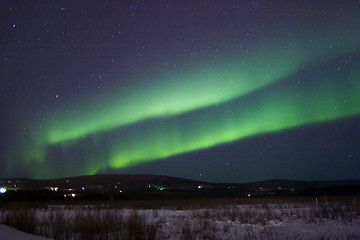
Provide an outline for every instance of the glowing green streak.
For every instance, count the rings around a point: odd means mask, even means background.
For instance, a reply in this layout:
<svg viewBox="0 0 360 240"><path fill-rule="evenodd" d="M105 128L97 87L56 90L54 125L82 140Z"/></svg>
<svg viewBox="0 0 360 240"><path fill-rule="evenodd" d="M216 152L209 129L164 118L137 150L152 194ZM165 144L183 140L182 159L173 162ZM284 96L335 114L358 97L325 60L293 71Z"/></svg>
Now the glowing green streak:
<svg viewBox="0 0 360 240"><path fill-rule="evenodd" d="M235 56L219 66L210 64L204 69L183 73L169 80L168 77L148 76L150 80L144 79L140 80L146 86L127 89L120 89L105 96L89 99L87 103L77 105L73 103L71 107L58 113L54 112L49 115L49 125L39 132L35 138L41 141L39 145L54 144L77 139L83 136L109 130L151 118L168 117L222 103L250 93L284 78L299 70L300 66L305 63L308 56L318 61L326 61L330 58L346 52L354 45L355 38L350 41L346 47L340 47L336 50L331 49L326 52L319 43L315 43L305 51L300 44L293 42L292 46L286 49L281 45L267 49L257 50L256 54L251 53ZM151 85L145 83L150 81Z"/></svg>
<svg viewBox="0 0 360 240"><path fill-rule="evenodd" d="M311 88L307 89L302 93L298 89L295 82L283 92L275 86L263 91L258 95L239 99L239 103L234 102L228 106L213 107L196 113L189 114L181 119L175 118L152 123L144 128L140 135L135 136L131 135L113 145L109 165L114 168L122 168L143 162L164 158L178 154L211 147L216 145L230 142L259 134L279 131L298 126L348 117L360 114L360 70L350 73L345 80L341 75L332 77L329 85L322 86L317 78L311 79Z"/></svg>
<svg viewBox="0 0 360 240"><path fill-rule="evenodd" d="M230 58L221 65L207 64L207 68L195 71L182 73L172 79L149 75L151 86L144 79L140 80L145 86L131 89L124 88L110 93L105 96L98 96L98 98L89 99L87 103L71 103L70 107L63 106L64 109L55 109L45 115L46 121L41 128L31 129L31 146L25 145L23 152L25 161L41 162L47 157L46 148L50 145L60 144L64 150L85 136L92 135L94 140L96 134L152 118L162 118L169 117L222 103L257 90L283 78L297 71L303 62L305 53L294 48L286 49L276 47L263 50L244 54ZM32 126L39 126L33 122Z"/></svg>
<svg viewBox="0 0 360 240"><path fill-rule="evenodd" d="M205 70L196 66L190 71L181 70L182 73L176 72L174 78L154 75L144 78L136 79L137 85L125 88L115 89L111 92L94 98L87 99L88 102L64 104L62 109L55 109L45 114L46 122L41 129L32 128L31 141L32 146L24 145L24 160L41 162L47 158L47 147L60 144L65 152L68 147L81 140L83 136L91 136L96 142L96 135L109 130L116 130L127 125L153 118L167 118L223 103L251 93L285 78L298 71L302 64L306 64L309 57L311 64L325 62L335 57L344 55L358 45L360 37L358 30L358 23L351 23L352 16L344 19L349 22L346 28L334 32L332 28L324 30L322 26L327 26L327 22L316 25L317 29L307 32L297 32L299 39L286 42L286 34L281 37L282 33L272 40L265 40L258 46L254 45L249 48L249 52L242 52L234 55L219 65L207 64ZM195 147L187 147L187 152L198 148ZM222 142L231 141L232 137L227 137ZM159 157L171 156L171 153L164 154ZM35 120L31 125L38 125ZM240 135L232 139L239 139ZM212 144L204 144L208 147Z"/></svg>
<svg viewBox="0 0 360 240"><path fill-rule="evenodd" d="M159 81L154 81L155 77L151 77L152 86L133 89L128 92L123 90L109 96L101 96L100 100L90 99L91 103L87 106L71 107L75 110L68 113L54 114L45 134L46 143L54 144L78 138L86 135L108 130L149 118L166 117L225 102L248 93L272 83L287 76L297 70L303 58L302 54L292 51L283 50L280 52L274 48L272 53L254 57L244 57L223 66L209 66L203 70L183 74L175 79L163 78Z"/></svg>

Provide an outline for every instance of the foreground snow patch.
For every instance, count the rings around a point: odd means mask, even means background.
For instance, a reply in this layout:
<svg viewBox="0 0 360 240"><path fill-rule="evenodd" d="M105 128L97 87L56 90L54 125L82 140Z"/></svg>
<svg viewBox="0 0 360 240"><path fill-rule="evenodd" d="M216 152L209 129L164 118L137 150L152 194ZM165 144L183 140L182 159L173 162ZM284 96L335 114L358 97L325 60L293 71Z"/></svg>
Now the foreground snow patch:
<svg viewBox="0 0 360 240"><path fill-rule="evenodd" d="M5 225L1 225L0 223L0 235L1 240L49 240L49 238L40 237L40 236L33 235L19 231L11 227Z"/></svg>
<svg viewBox="0 0 360 240"><path fill-rule="evenodd" d="M280 240L295 239L320 239L339 240L360 239L360 201L355 197L346 197L348 198L318 201L317 198L295 199L254 199L258 203L228 204L220 204L197 207L182 205L175 208L167 207L161 208L125 208L121 205L98 205L49 205L44 207L26 208L10 208L0 209L0 222L13 226L21 227L32 233L54 239L107 239L111 240L126 239L160 240L207 239L227 240L248 239L276 239ZM6 236L5 240L10 239L45 239L31 235L18 237L9 235L14 229L9 228L5 234L0 230L0 239L3 240L2 236Z"/></svg>

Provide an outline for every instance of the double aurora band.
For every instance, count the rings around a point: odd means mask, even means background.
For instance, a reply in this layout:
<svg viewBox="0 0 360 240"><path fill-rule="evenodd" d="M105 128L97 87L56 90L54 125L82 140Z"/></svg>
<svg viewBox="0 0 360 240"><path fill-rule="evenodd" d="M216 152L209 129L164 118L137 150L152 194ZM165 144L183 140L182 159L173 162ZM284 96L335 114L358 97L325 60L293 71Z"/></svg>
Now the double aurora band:
<svg viewBox="0 0 360 240"><path fill-rule="evenodd" d="M277 133L302 126L327 122L354 117L360 115L360 69L357 63L344 60L360 46L360 21L352 21L356 14L354 10L349 16L330 20L352 23L334 32L327 22L315 22L319 25L310 29L314 23L311 19L293 32L296 37L289 41L286 31L277 30L269 34L261 34L245 46L247 50L227 48L230 53L215 62L205 58L201 61L188 64L172 73L171 78L159 68L154 67L152 72L128 76L136 85L125 83L112 88L105 92L83 97L78 100L64 100L61 104L27 120L27 133L18 132L17 152L10 150L5 154L8 165L21 151L25 167L33 166L28 169L33 177L40 178L98 173L110 169L123 169L140 164L206 149L221 145L244 140L258 135ZM61 174L55 171L59 164L53 164L55 159L75 159L71 162L63 165ZM86 158L86 164L75 163L77 158ZM38 120L47 119L39 128ZM327 11L336 11L334 7ZM50 169L44 173L43 168Z"/></svg>

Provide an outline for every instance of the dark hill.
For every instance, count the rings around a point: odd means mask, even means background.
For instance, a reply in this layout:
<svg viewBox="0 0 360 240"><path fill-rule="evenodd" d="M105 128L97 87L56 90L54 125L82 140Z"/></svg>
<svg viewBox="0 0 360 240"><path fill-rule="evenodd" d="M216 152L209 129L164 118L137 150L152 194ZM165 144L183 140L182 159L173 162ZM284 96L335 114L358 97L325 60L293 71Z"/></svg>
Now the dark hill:
<svg viewBox="0 0 360 240"><path fill-rule="evenodd" d="M111 175L101 174L103 175L93 175L44 180L39 180L20 178L7 178L0 179L0 187L7 190L5 194L0 194L0 198L6 198L12 200L40 200L53 199L60 200L67 197L75 197L86 199L109 199L160 198L190 198L194 197L198 198L219 197L253 197L276 196L286 196L321 195L326 194L330 195L343 194L360 194L360 180L324 181L297 181L276 179L258 182L240 184L236 183L212 183L174 177L144 174L134 175L115 174Z"/></svg>
<svg viewBox="0 0 360 240"><path fill-rule="evenodd" d="M111 175L103 174L97 175L89 175L55 179L44 180L40 180L21 178L0 179L0 186L17 189L36 190L52 187L57 187L60 189L80 189L84 188L89 189L101 189L103 190L116 187L127 189L137 189L148 188L152 186L164 186L174 188L180 188L198 186L201 182L194 180L165 176L145 174L132 175L122 174L115 174Z"/></svg>

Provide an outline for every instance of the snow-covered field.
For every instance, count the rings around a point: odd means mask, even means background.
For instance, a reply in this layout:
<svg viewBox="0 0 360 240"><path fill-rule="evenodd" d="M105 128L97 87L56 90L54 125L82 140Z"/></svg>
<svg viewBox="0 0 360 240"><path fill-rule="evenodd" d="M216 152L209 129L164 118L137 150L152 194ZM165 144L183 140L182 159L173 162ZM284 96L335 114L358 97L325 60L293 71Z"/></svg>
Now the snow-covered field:
<svg viewBox="0 0 360 240"><path fill-rule="evenodd" d="M33 235L19 231L11 227L5 225L1 225L0 223L0 239L3 240L47 240L48 238L41 237L39 236Z"/></svg>
<svg viewBox="0 0 360 240"><path fill-rule="evenodd" d="M273 202L265 200L261 203L229 204L201 207L174 208L165 207L150 209L115 207L111 205L49 205L45 207L17 208L3 208L0 212L1 222L31 233L54 239L159 239L360 239L360 216L359 201L355 198L345 202L341 201L321 202L314 198L314 201L300 202ZM10 233L8 227L0 226L0 238ZM37 239L30 236L24 236L20 239Z"/></svg>

